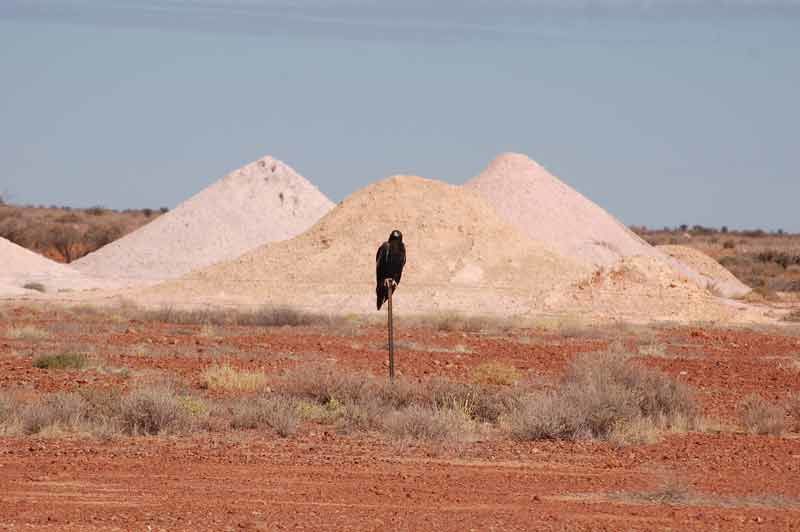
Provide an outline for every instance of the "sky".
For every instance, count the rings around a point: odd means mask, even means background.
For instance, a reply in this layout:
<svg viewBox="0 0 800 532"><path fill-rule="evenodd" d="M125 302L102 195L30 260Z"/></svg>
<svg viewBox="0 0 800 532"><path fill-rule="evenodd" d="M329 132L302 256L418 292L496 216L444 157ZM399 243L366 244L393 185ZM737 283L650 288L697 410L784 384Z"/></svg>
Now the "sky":
<svg viewBox="0 0 800 532"><path fill-rule="evenodd" d="M377 0L1 0L0 5L0 195L12 203L123 208L172 207L234 169L268 154L285 161L336 201L373 182L397 173L410 173L458 184L481 172L497 154L509 151L523 152L626 223L654 227L694 224L800 232L800 170L800 0L454 0L389 2Z"/></svg>

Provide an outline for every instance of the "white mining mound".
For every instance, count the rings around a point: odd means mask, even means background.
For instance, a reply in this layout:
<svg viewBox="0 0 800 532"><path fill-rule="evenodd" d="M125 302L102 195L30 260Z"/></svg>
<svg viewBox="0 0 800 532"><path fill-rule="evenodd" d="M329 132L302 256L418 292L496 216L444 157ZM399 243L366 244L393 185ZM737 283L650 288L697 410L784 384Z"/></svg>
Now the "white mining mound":
<svg viewBox="0 0 800 532"><path fill-rule="evenodd" d="M547 244L565 256L594 267L613 268L626 258L640 256L654 259L667 263L678 275L690 280L701 288L714 287L714 292L727 297L741 296L750 290L741 283L724 281L693 269L693 265L678 261L650 245L602 208L551 174L542 166L522 154L508 153L499 156L479 175L466 183L463 187L475 191L485 198L505 221L514 225L529 237Z"/></svg>
<svg viewBox="0 0 800 532"><path fill-rule="evenodd" d="M234 258L265 243L288 239L305 231L333 207L333 203L312 184L284 163L271 157L265 157L229 174L152 222L116 241L74 262L74 267L82 272L126 284L148 283L179 277L191 271Z"/></svg>
<svg viewBox="0 0 800 532"><path fill-rule="evenodd" d="M203 305L235 304L240 306L285 305L307 311L336 314L375 314L375 252L395 228L403 231L408 260L396 297L397 313L437 313L455 311L463 314L512 316L526 314L539 307L550 292L560 290L591 274L590 269L558 254L544 244L532 240L501 220L487 203L471 191L437 181L411 176L396 176L371 185L351 195L308 231L290 240L268 244L237 258L153 287L141 289L133 296L138 302L148 305L196 304Z"/></svg>
<svg viewBox="0 0 800 532"><path fill-rule="evenodd" d="M68 266L58 263L22 247L4 238L0 238L0 296L30 296L35 297L43 294L38 290L23 287L38 285L48 294L66 291L81 290L97 286L94 282Z"/></svg>

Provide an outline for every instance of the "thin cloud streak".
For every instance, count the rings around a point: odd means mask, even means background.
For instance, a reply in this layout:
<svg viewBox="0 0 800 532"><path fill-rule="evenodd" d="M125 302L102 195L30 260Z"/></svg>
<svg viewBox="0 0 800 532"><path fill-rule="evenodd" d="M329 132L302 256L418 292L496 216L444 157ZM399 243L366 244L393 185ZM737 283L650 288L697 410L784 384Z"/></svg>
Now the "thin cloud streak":
<svg viewBox="0 0 800 532"><path fill-rule="evenodd" d="M411 0L401 3L360 0L345 0L333 4L316 0L229 0L40 0L36 1L6 0L0 4L0 18L63 22L103 26L266 35L299 35L357 40L415 42L445 42L471 40L509 40L518 38L582 42L580 25L602 23L613 17L642 17L656 21L666 18L694 19L781 13L800 16L800 0L707 0L703 2L675 0L523 0L472 0L441 2ZM590 41L637 42L649 41L654 38L646 33L640 35L618 34L610 30L604 37L595 33Z"/></svg>

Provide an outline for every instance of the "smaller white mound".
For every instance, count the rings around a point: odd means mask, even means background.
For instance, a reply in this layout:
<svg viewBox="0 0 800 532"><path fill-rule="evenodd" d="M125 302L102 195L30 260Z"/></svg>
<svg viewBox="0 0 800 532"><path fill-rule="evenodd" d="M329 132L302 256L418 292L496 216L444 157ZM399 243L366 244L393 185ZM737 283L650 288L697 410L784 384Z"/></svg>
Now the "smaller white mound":
<svg viewBox="0 0 800 532"><path fill-rule="evenodd" d="M740 297L749 293L751 289L715 260L701 251L687 246L671 245L663 245L656 248L665 253L705 278L707 287L713 292L725 297Z"/></svg>
<svg viewBox="0 0 800 532"><path fill-rule="evenodd" d="M479 175L466 183L465 187L476 191L491 204L504 220L518 228L531 238L551 246L565 256L596 266L609 266L624 257L635 255L660 256L656 250L606 211L554 176L536 162L521 154L507 153L499 156Z"/></svg>
<svg viewBox="0 0 800 532"><path fill-rule="evenodd" d="M224 260L233 259L250 250L266 243L291 238L305 231L333 207L333 203L312 184L284 163L271 157L265 157L229 174L147 225L73 263L74 267L85 273L104 278L113 278L124 284L135 284L171 279Z"/></svg>
<svg viewBox="0 0 800 532"><path fill-rule="evenodd" d="M696 281L678 272L668 263L656 257L633 256L622 259L610 267L601 268L568 290L552 293L547 302L550 309L562 315L592 317L597 320L641 322L655 321L676 322L691 322L695 321L728 323L766 320L762 314L736 302L716 297L708 290L697 285Z"/></svg>
<svg viewBox="0 0 800 532"><path fill-rule="evenodd" d="M22 247L4 238L0 238L0 284L0 296L19 296L24 295L37 296L41 293L37 291L25 289L24 286L29 283L38 283L44 286L46 292L51 293L67 290L79 290L96 287L97 283L87 278L68 266L58 263Z"/></svg>

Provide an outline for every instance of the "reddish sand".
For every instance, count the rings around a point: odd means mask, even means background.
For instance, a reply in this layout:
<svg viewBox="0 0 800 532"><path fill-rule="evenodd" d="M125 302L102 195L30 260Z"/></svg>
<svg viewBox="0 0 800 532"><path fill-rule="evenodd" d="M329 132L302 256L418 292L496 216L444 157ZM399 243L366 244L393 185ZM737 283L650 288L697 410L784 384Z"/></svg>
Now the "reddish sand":
<svg viewBox="0 0 800 532"><path fill-rule="evenodd" d="M308 424L294 438L282 439L266 431L233 431L185 436L111 439L0 437L0 529L18 530L618 530L797 530L800 525L800 440L795 435L779 438L744 434L733 429L711 433L667 436L658 444L617 448L605 443L515 442L500 434L486 434L483 440L454 448L438 448L425 444L395 445L376 436L339 434L330 426ZM384 331L371 328L340 332L314 328L217 328L212 335L197 326L110 321L35 312L20 307L4 311L7 326L34 326L51 332L49 338L34 343L12 338L0 327L0 388L42 392L92 386L128 386L155 370L174 375L199 391L201 370L221 357L240 367L261 368L273 378L294 365L333 358L340 367L385 373ZM466 381L474 367L487 360L498 360L534 377L556 379L576 353L601 349L618 339L634 352L641 343L664 346L661 355L636 358L696 387L704 413L728 426L736 419L736 402L753 391L772 401L800 391L796 362L800 338L786 334L682 328L635 334L623 329L570 337L533 331L491 335L415 330L399 332L398 368L408 377L440 376ZM111 370L49 371L31 368L32 355L62 344L94 346L104 368L127 367L134 375L126 379ZM672 505L647 499L666 484L677 484L684 501Z"/></svg>

